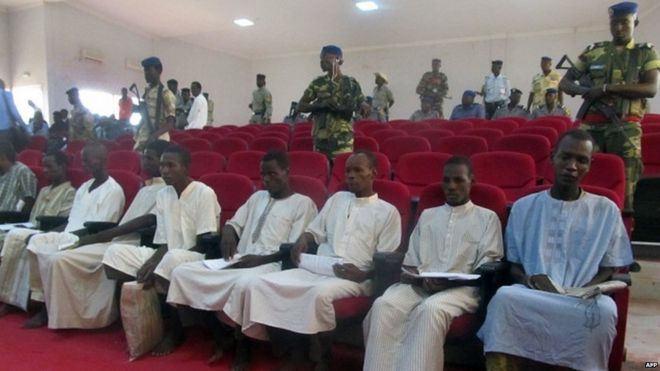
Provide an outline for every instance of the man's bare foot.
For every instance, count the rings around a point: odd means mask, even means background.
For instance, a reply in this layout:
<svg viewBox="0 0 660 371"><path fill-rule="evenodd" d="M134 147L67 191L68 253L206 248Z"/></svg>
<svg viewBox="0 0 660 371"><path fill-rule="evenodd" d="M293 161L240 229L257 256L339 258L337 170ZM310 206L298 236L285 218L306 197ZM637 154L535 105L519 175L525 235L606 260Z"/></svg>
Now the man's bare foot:
<svg viewBox="0 0 660 371"><path fill-rule="evenodd" d="M167 355L173 352L184 340L184 336L183 332L175 331L167 332L164 337L157 346L153 349L151 354L154 356L162 356Z"/></svg>
<svg viewBox="0 0 660 371"><path fill-rule="evenodd" d="M13 306L5 303L1 303L3 304L0 304L0 317L4 316L16 310L16 307Z"/></svg>
<svg viewBox="0 0 660 371"><path fill-rule="evenodd" d="M207 364L211 365L219 361L223 358L224 354L224 350L222 346L216 344L214 347L213 352L207 361Z"/></svg>
<svg viewBox="0 0 660 371"><path fill-rule="evenodd" d="M26 321L23 326L23 328L28 329L33 329L43 327L48 324L48 314L45 305L41 307L38 313L37 313Z"/></svg>

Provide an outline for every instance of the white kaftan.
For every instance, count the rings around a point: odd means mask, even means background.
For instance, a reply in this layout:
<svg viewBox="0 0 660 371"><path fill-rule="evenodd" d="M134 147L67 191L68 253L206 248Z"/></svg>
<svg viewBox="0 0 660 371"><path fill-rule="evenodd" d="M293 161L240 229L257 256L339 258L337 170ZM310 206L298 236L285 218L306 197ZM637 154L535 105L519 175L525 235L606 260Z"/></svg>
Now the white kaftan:
<svg viewBox="0 0 660 371"><path fill-rule="evenodd" d="M581 287L590 281L601 267L618 267L632 263L631 246L618 209L613 202L603 197L583 192L577 201L563 201L552 198L548 190L522 198L514 204L508 223L506 238L508 260L522 265L527 275L545 274L564 287ZM610 297L602 295L586 300L529 289L521 285L500 288L489 304L485 322L478 334L484 343L484 351L507 353L541 362L583 370L605 370L616 330L617 314L615 304Z"/></svg>
<svg viewBox="0 0 660 371"><path fill-rule="evenodd" d="M168 250L156 268L154 273L168 280L173 269L181 263L203 260L203 254L188 250L196 246L196 239L198 235L218 231L220 208L214 191L209 187L198 181L193 181L182 191L180 198L173 186L167 186L158 192L155 212L157 220L157 225L153 243L159 245L167 245ZM113 244L107 249L102 263L135 278L137 272L154 253L154 249L145 246L140 247L124 244Z"/></svg>
<svg viewBox="0 0 660 371"><path fill-rule="evenodd" d="M107 326L114 322L117 317L117 309L115 303L115 295L116 281L107 278L103 269L102 261L105 251L112 243L117 242L138 246L141 238L137 232L117 237L111 242L92 244L53 254L51 258L40 262L40 267L45 299L47 305L49 317L49 328L53 329L70 328L99 328ZM150 184L140 189L120 223L124 224L136 218L153 212L156 202L156 194L166 186L162 178L156 178L151 180Z"/></svg>
<svg viewBox="0 0 660 371"><path fill-rule="evenodd" d="M235 230L240 239L236 251L242 255L268 255L277 252L281 244L295 242L310 222L317 214L316 206L309 197L295 193L287 198L278 200L272 198L267 191L259 191L252 195L227 224ZM168 303L187 305L198 309L214 311L224 311L231 320L238 324L242 324L244 290L252 279L262 274L280 270L280 263L272 263L250 268L213 270L208 268L201 262L192 262L177 267L173 272L168 295ZM265 218L259 223L265 213Z"/></svg>
<svg viewBox="0 0 660 371"><path fill-rule="evenodd" d="M285 271L266 274L252 280L245 295L243 315L243 331L249 336L262 339L268 338L263 325L280 328L303 334L312 334L333 330L336 326L333 300L371 294L371 284L370 280L359 283L335 277L321 276L302 269L292 269ZM347 192L337 192L327 202L317 217L311 222L306 231L312 234L319 245L318 255L341 257L345 263L351 263L363 270L370 270L373 265L373 256L375 252L387 252L395 250L400 245L401 231L400 216L395 207L379 198L377 193L370 197L356 198L354 194Z"/></svg>
<svg viewBox="0 0 660 371"><path fill-rule="evenodd" d="M478 294L475 288L470 286L449 289L430 295L408 284L399 283L392 286L376 301L364 321L364 331L366 348L364 370L442 370L444 361L444 339L453 319L462 314L476 311L478 304ZM421 215L410 239L410 246L404 261L404 265L418 268L419 272L441 272L472 273L482 264L500 259L503 253L501 226L497 215L492 211L475 205L470 201L464 205L453 207L446 205L425 210Z"/></svg>

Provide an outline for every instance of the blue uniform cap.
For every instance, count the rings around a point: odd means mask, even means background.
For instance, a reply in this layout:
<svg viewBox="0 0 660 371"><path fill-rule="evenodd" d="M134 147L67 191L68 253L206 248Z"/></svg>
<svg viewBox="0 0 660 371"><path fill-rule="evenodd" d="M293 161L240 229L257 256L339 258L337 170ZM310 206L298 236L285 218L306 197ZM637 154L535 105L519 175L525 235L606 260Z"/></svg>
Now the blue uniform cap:
<svg viewBox="0 0 660 371"><path fill-rule="evenodd" d="M522 94L522 91L516 88L512 88L510 92L512 94Z"/></svg>
<svg viewBox="0 0 660 371"><path fill-rule="evenodd" d="M612 5L609 9L609 13L610 17L617 16L633 15L637 14L638 10L638 4L633 2L623 2Z"/></svg>
<svg viewBox="0 0 660 371"><path fill-rule="evenodd" d="M343 56L341 48L337 47L339 46L331 45L327 45L323 47L321 51L321 54L329 54L336 55L340 57L342 57Z"/></svg>
<svg viewBox="0 0 660 371"><path fill-rule="evenodd" d="M77 95L79 91L80 90L76 87L73 87L66 91L67 96L68 95L72 95L73 94Z"/></svg>
<svg viewBox="0 0 660 371"><path fill-rule="evenodd" d="M463 95L466 96L474 97L476 96L476 92L472 90L468 90L464 91Z"/></svg>
<svg viewBox="0 0 660 371"><path fill-rule="evenodd" d="M157 57L149 57L141 61L141 64L144 69L145 68L153 66L154 67L158 67L162 68L162 64L159 58Z"/></svg>
<svg viewBox="0 0 660 371"><path fill-rule="evenodd" d="M557 94L558 92L559 91L555 88L549 88L545 90L545 93L548 94Z"/></svg>
<svg viewBox="0 0 660 371"><path fill-rule="evenodd" d="M542 55L541 60L546 61L552 61L552 58L548 56L543 56Z"/></svg>

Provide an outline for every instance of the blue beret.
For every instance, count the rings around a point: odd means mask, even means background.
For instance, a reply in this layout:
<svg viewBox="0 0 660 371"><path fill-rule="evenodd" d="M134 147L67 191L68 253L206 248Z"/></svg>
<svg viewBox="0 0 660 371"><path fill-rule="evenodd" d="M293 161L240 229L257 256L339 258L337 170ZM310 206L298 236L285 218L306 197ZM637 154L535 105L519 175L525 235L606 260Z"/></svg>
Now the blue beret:
<svg viewBox="0 0 660 371"><path fill-rule="evenodd" d="M339 46L331 45L327 45L323 47L321 51L321 54L329 54L336 55L340 57L342 57L343 56L341 48L337 47Z"/></svg>
<svg viewBox="0 0 660 371"><path fill-rule="evenodd" d="M463 94L465 96L475 97L476 96L476 92L472 90L465 90Z"/></svg>
<svg viewBox="0 0 660 371"><path fill-rule="evenodd" d="M67 96L68 95L75 94L76 96L79 92L79 89L77 87L73 87L66 91Z"/></svg>
<svg viewBox="0 0 660 371"><path fill-rule="evenodd" d="M149 67L151 66L158 67L162 68L162 64L159 58L157 57L149 57L143 60L142 60L141 64L143 68Z"/></svg>
<svg viewBox="0 0 660 371"><path fill-rule="evenodd" d="M558 92L559 91L555 88L549 88L545 90L545 93L548 94L557 94Z"/></svg>
<svg viewBox="0 0 660 371"><path fill-rule="evenodd" d="M635 15L638 11L638 4L633 2L623 2L616 4L612 5L609 9L609 13L610 17L616 16Z"/></svg>

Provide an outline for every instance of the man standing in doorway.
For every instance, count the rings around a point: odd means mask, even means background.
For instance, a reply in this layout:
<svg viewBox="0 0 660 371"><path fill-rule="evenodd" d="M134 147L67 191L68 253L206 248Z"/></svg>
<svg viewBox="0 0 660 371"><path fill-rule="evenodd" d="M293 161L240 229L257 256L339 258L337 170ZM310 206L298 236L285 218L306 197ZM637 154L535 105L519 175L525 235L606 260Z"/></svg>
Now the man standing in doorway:
<svg viewBox="0 0 660 371"><path fill-rule="evenodd" d="M187 129L202 129L207 123L208 109L208 105L205 97L201 94L202 90L202 86L200 82L195 81L191 83L190 89L194 99L190 111L187 118L188 124Z"/></svg>
<svg viewBox="0 0 660 371"><path fill-rule="evenodd" d="M491 119L497 109L503 106L507 103L508 95L511 89L511 85L507 76L501 74L501 71L503 63L501 60L493 60L491 66L491 74L485 77L485 81L480 94L484 98L484 102L486 113L486 118Z"/></svg>
<svg viewBox="0 0 660 371"><path fill-rule="evenodd" d="M448 81L446 75L439 71L441 66L441 60L435 57L432 61L432 71L424 73L416 89L416 93L420 96L420 100L429 99L433 101L433 109L439 113L440 118L444 118L442 107L444 98L447 97L448 91Z"/></svg>
<svg viewBox="0 0 660 371"><path fill-rule="evenodd" d="M259 124L269 124L272 113L272 96L268 89L266 89L266 76L262 74L257 74L256 79L257 89L252 92L252 102L249 106L253 113L253 114L249 122Z"/></svg>

